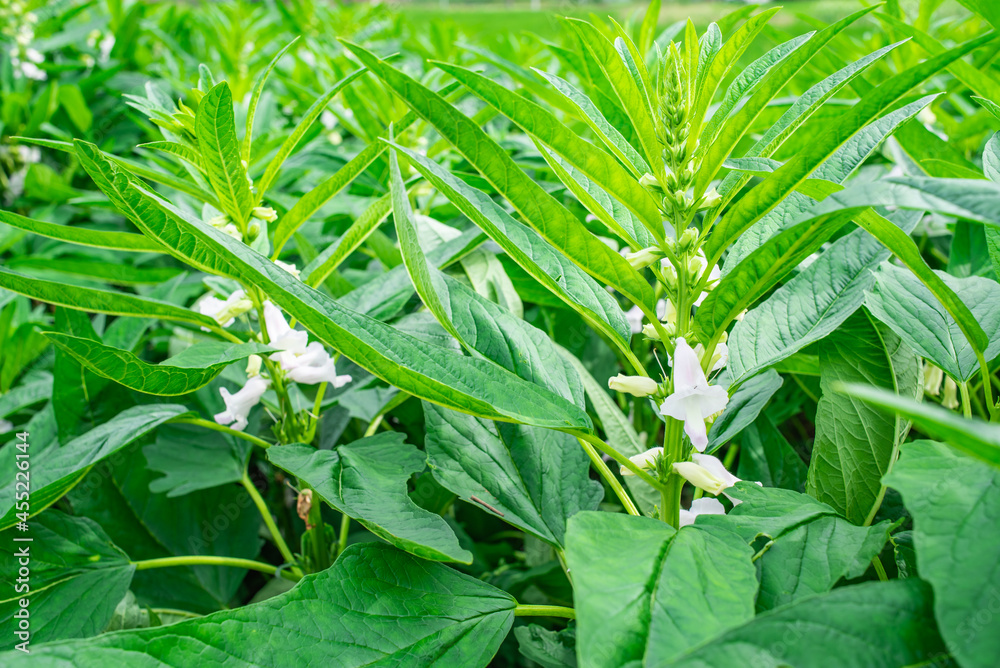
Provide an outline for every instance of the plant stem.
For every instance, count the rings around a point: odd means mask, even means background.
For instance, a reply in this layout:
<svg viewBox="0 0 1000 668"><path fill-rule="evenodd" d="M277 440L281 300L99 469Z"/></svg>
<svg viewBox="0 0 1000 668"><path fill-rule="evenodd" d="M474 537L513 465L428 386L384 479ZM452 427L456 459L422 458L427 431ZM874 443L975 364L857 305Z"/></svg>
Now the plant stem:
<svg viewBox="0 0 1000 668"><path fill-rule="evenodd" d="M153 559L131 562L137 570L143 570L170 567L204 565L219 566L226 566L257 571L277 576L278 568L270 564L246 559L216 556L200 555L188 555ZM282 576L292 580L299 580L298 576L282 572Z"/></svg>
<svg viewBox="0 0 1000 668"><path fill-rule="evenodd" d="M302 577L302 572L295 564L296 560L283 538L268 509L265 502L245 471L241 482L247 491L256 506L260 512L267 527L279 551L288 564L293 564L291 569L292 573L298 577Z"/></svg>
<svg viewBox="0 0 1000 668"><path fill-rule="evenodd" d="M210 430L216 431L240 438L260 447L264 449L270 448L272 444L257 437L201 418L193 417L180 417L170 421L176 423L185 423L200 426Z"/></svg>
<svg viewBox="0 0 1000 668"><path fill-rule="evenodd" d="M977 352L978 359L983 382L983 390L985 394L987 409L989 413L991 422L998 420L998 411L992 389L992 385L991 381L992 375L983 355Z"/></svg>
<svg viewBox="0 0 1000 668"><path fill-rule="evenodd" d="M151 608L150 610L158 615L164 614L167 615L189 618L198 618L204 615L183 610L167 608Z"/></svg>
<svg viewBox="0 0 1000 668"><path fill-rule="evenodd" d="M338 542L338 549L337 553L338 557L346 549L351 519L347 514L343 514L341 520Z"/></svg>
<svg viewBox="0 0 1000 668"><path fill-rule="evenodd" d="M515 617L530 616L544 616L561 617L569 619L576 619L575 609L561 606L541 605L528 605L518 604L514 611Z"/></svg>
<svg viewBox="0 0 1000 668"><path fill-rule="evenodd" d="M598 450L612 457L616 461L655 489L660 490L665 486L644 470L639 467L630 460L592 433L573 430L569 430L568 432L580 439L591 444Z"/></svg>
<svg viewBox="0 0 1000 668"><path fill-rule="evenodd" d="M884 582L889 581L883 565L879 556L877 554L872 560L872 564L877 574L880 581Z"/></svg>
<svg viewBox="0 0 1000 668"><path fill-rule="evenodd" d="M963 415L966 419L971 418L971 402L967 382L960 382L958 385L960 391Z"/></svg>
<svg viewBox="0 0 1000 668"><path fill-rule="evenodd" d="M612 489L626 510L629 514L639 516L641 514L613 473L592 445L579 437L578 440L591 460L596 470Z"/></svg>

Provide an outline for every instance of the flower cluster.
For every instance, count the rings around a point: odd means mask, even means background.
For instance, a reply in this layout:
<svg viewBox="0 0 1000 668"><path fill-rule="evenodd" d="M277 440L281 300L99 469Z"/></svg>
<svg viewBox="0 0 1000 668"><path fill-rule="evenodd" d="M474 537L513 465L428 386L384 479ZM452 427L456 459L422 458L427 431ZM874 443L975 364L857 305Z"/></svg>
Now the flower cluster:
<svg viewBox="0 0 1000 668"><path fill-rule="evenodd" d="M14 43L8 53L15 78L23 77L27 79L42 81L47 80L47 74L39 65L45 61L44 54L29 45L35 40L35 26L39 20L35 13L27 10L23 2L13 2L0 9L0 23L3 27L0 31L4 37L12 39Z"/></svg>

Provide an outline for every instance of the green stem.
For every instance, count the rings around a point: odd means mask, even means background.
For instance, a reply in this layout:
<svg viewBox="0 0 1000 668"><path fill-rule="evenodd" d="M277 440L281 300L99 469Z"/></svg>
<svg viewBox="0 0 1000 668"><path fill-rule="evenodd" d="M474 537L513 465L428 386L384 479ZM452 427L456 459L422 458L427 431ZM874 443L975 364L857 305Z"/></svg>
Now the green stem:
<svg viewBox="0 0 1000 668"><path fill-rule="evenodd" d="M347 514L343 514L341 520L338 542L338 552L337 550L338 557L346 548L349 535L349 531L351 519Z"/></svg>
<svg viewBox="0 0 1000 668"><path fill-rule="evenodd" d="M958 385L960 391L963 415L966 419L971 418L971 402L967 382L960 382Z"/></svg>
<svg viewBox="0 0 1000 668"><path fill-rule="evenodd" d="M639 516L641 514L624 489L621 484L593 446L579 437L578 440L591 460L596 470L612 489L626 510L629 514Z"/></svg>
<svg viewBox="0 0 1000 668"><path fill-rule="evenodd" d="M879 556L877 554L872 560L872 564L877 574L880 581L884 582L889 581L883 565Z"/></svg>
<svg viewBox="0 0 1000 668"><path fill-rule="evenodd" d="M170 421L176 423L183 423L195 425L243 439L266 450L273 445L255 436L201 418L184 416Z"/></svg>
<svg viewBox="0 0 1000 668"><path fill-rule="evenodd" d="M998 409L994 398L991 381L992 375L989 370L988 366L983 355L977 352L977 355L983 382L983 390L985 394L987 409L989 413L991 422L998 420Z"/></svg>
<svg viewBox="0 0 1000 668"><path fill-rule="evenodd" d="M315 438L315 434L319 423L321 412L322 401L328 384L325 382L320 384L317 390L308 430L304 442L310 445Z"/></svg>
<svg viewBox="0 0 1000 668"><path fill-rule="evenodd" d="M245 471L241 482L258 509L277 547L285 560L287 564L295 564L296 560L283 538L279 529L275 523L264 500L255 487ZM291 568L292 573L298 577L302 577L302 572L296 565Z"/></svg>
<svg viewBox="0 0 1000 668"><path fill-rule="evenodd" d="M571 430L567 433L570 433L578 438L591 444L598 450L612 457L616 461L655 489L660 491L664 485L647 472L639 467L629 459L623 455L592 433Z"/></svg>
<svg viewBox="0 0 1000 668"><path fill-rule="evenodd" d="M575 609L561 606L541 605L530 605L518 604L513 612L516 617L529 616L542 616L561 617L569 619L576 619Z"/></svg>
<svg viewBox="0 0 1000 668"><path fill-rule="evenodd" d="M204 615L183 610L167 608L150 608L151 611L158 615L168 615L189 618L198 618Z"/></svg>
<svg viewBox="0 0 1000 668"><path fill-rule="evenodd" d="M208 565L213 566L226 566L258 571L272 575L277 575L279 569L273 565L246 559L203 555L190 555L151 559L132 562L137 571L159 568L185 566ZM292 574L282 572L283 576L294 581L300 579Z"/></svg>

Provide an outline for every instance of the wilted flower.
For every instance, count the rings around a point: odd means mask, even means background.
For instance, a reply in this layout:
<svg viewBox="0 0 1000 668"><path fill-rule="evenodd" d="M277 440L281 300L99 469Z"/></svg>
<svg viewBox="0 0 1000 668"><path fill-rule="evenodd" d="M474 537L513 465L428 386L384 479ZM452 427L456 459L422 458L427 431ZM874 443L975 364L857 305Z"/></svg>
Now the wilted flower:
<svg viewBox="0 0 1000 668"><path fill-rule="evenodd" d="M697 450L703 452L708 443L705 419L725 408L729 400L728 392L720 386L710 386L702 369L698 356L682 336L676 340L675 354L673 358L674 372L674 390L660 406L661 413L675 419L684 421L684 430Z"/></svg>
<svg viewBox="0 0 1000 668"><path fill-rule="evenodd" d="M260 376L253 376L236 394L232 394L225 388L220 388L220 392L226 405L226 410L213 416L217 424L228 425L234 430L241 431L248 425L247 418L251 409L258 403L268 388L271 381Z"/></svg>

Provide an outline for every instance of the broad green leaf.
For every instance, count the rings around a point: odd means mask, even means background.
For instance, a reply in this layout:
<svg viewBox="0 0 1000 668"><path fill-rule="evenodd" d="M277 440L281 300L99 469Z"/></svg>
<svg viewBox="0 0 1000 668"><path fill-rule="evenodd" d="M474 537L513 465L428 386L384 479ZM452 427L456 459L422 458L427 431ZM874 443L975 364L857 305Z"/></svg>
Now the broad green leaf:
<svg viewBox="0 0 1000 668"><path fill-rule="evenodd" d="M218 197L223 210L241 227L245 227L254 203L244 166L241 161L240 148L236 133L232 95L227 83L223 81L217 85L202 98L199 104L195 122L196 134L207 177Z"/></svg>
<svg viewBox="0 0 1000 668"><path fill-rule="evenodd" d="M331 100L345 87L366 72L362 68L342 78L310 106L294 129L280 146L268 165L263 175L258 181L256 202L260 202L275 178L282 165L291 154L306 133L315 121L322 113Z"/></svg>
<svg viewBox="0 0 1000 668"><path fill-rule="evenodd" d="M922 396L922 378L918 361L909 346L891 332L878 327L869 314L862 310L849 317L839 329L819 343L821 396L816 409L816 433L810 463L807 490L811 495L833 507L855 524L868 523L881 502L881 477L890 468L908 428L906 421L832 391L834 383L861 382L887 389L906 397L917 398Z"/></svg>
<svg viewBox="0 0 1000 668"><path fill-rule="evenodd" d="M295 36L288 44L278 51L265 68L257 77L254 83L247 110L245 134L241 150L241 159L249 165L251 158L251 151L253 135L254 121L257 107L267 80L279 61L298 40L300 36Z"/></svg>
<svg viewBox="0 0 1000 668"><path fill-rule="evenodd" d="M801 152L739 200L728 212L716 227L706 246L706 255L712 260L718 258L722 251L754 223L770 211L855 134L878 117L885 110L914 87L937 73L951 63L987 42L993 36L987 35L967 42L943 54L936 56L895 75L867 94L811 143L807 150ZM856 18L874 8L868 8L848 18Z"/></svg>
<svg viewBox="0 0 1000 668"><path fill-rule="evenodd" d="M0 211L0 222L42 236L85 246L133 252L150 252L159 253L166 252L160 245L140 234L94 230L74 226L57 224L28 218L8 211Z"/></svg>
<svg viewBox="0 0 1000 668"><path fill-rule="evenodd" d="M177 396L190 393L206 385L219 375L226 366L245 359L251 355L264 355L274 350L266 345L254 342L238 344L226 342L207 342L197 343L174 356L158 364L150 364L129 351L112 347L90 339L72 336L56 332L45 332L46 337L91 371L136 391L161 396Z"/></svg>
<svg viewBox="0 0 1000 668"><path fill-rule="evenodd" d="M358 521L376 535L400 548L425 559L471 563L474 555L459 546L457 537L443 518L416 505L407 494L407 482L412 474L423 472L427 457L413 446L404 443L404 434L382 433L330 450L317 450L311 447L298 445L275 446L268 450L268 460L306 483L334 508Z"/></svg>
<svg viewBox="0 0 1000 668"><path fill-rule="evenodd" d="M763 302L751 310L734 327L728 339L729 362L728 368L737 383L764 369L789 357L809 345L826 337L865 302L865 292L875 283L874 270L889 257L890 251L864 230L856 230L836 241L811 264L775 291ZM906 233L914 228L920 217L919 213L897 213L890 216Z"/></svg>
<svg viewBox="0 0 1000 668"><path fill-rule="evenodd" d="M942 444L929 441L918 441L904 445L900 460L884 482L901 493L907 509L913 515L914 537L920 577L929 582L934 591L934 609L938 627L952 655L963 665L990 665L1000 650L1000 622L995 615L979 615L976 611L989 610L995 600L1000 578L993 555L1000 549L1000 542L994 530L996 517L1000 511L1000 471L953 450Z"/></svg>
<svg viewBox="0 0 1000 668"><path fill-rule="evenodd" d="M582 410L488 362L459 356L444 348L428 347L420 341L385 324L346 308L333 299L306 285L266 258L221 231L185 216L153 194L133 185L132 194L170 214L163 218L156 218L142 231L183 257L193 257L210 264L219 273L237 277L264 290L272 300L320 339L380 378L413 395L462 411L493 419L523 422L551 428L591 429L591 422ZM105 158L100 168L115 170Z"/></svg>
<svg viewBox="0 0 1000 668"><path fill-rule="evenodd" d="M246 441L216 432L206 432L203 426L178 423L163 425L157 432L155 441L142 449L149 471L165 474L149 483L149 491L156 494L165 494L169 498L185 496L195 492L241 481L253 446Z"/></svg>
<svg viewBox="0 0 1000 668"><path fill-rule="evenodd" d="M407 103L416 113L429 122L454 145L461 154L482 173L494 188L505 197L531 226L582 269L604 283L615 288L635 303L651 306L653 302L652 287L623 258L586 229L581 222L518 167L509 155L472 121L438 95L357 45L347 44L348 48Z"/></svg>
<svg viewBox="0 0 1000 668"><path fill-rule="evenodd" d="M959 382L968 380L980 371L976 353L963 334L962 328L921 281L909 270L885 262L875 276L874 286L867 295L866 304L875 316L889 327L923 357L931 361ZM942 272L934 273L961 300L984 332L990 332L988 345L985 350L985 358L988 362L1000 354L1000 296L996 281L981 277L957 278Z"/></svg>
<svg viewBox="0 0 1000 668"><path fill-rule="evenodd" d="M152 431L162 424L187 412L184 406L168 404L134 406L121 412L114 418L58 448L49 448L33 461L31 485L30 514L35 515L54 503L77 484L94 464ZM15 482L12 476L3 489L5 495L0 508L4 509L0 521L0 531L15 525Z"/></svg>
<svg viewBox="0 0 1000 668"><path fill-rule="evenodd" d="M128 591L135 568L124 553L115 546L98 524L84 517L72 517L56 510L51 510L31 521L28 534L11 528L0 534L4 540L0 552L5 562L11 565L0 579L7 593L0 605L0 631L13 640L20 621L15 615L22 607L19 600L27 599L32 644L75 638L84 638L97 635L106 629L118 604ZM30 576L19 583L15 564L24 563L24 552L29 556ZM30 585L30 592L19 588L25 584Z"/></svg>
<svg viewBox="0 0 1000 668"><path fill-rule="evenodd" d="M23 276L0 267L0 287L40 301L77 310L124 316L155 318L172 321L185 322L200 326L218 329L218 324L211 318L194 311L166 302L125 293L100 290L75 286Z"/></svg>
<svg viewBox="0 0 1000 668"><path fill-rule="evenodd" d="M455 412L424 402L425 447L432 474L441 484L467 502L474 504L556 547L563 546L567 519L581 511L595 509L603 497L604 489L589 478L590 461L574 437L562 433L519 425L500 424Z"/></svg>
<svg viewBox="0 0 1000 668"><path fill-rule="evenodd" d="M746 427L755 421L766 404L783 383L782 377L773 369L761 374L738 386L730 384L730 400L721 414L714 420L708 433L709 441L706 452L713 452L736 436Z"/></svg>
<svg viewBox="0 0 1000 668"><path fill-rule="evenodd" d="M742 312L747 309L811 254L819 250L824 243L863 209L859 207L816 215L807 214L772 237L762 246L749 255L730 271L709 294L699 307L695 317L695 332L701 340L709 340L726 328Z"/></svg>
<svg viewBox="0 0 1000 668"><path fill-rule="evenodd" d="M523 656L545 668L576 668L577 664L575 649L575 627L570 627L558 632L550 630L536 624L531 624L524 626L520 626L514 629L514 634L518 642L518 648Z"/></svg>
<svg viewBox="0 0 1000 668"><path fill-rule="evenodd" d="M726 515L707 515L697 517L696 526L731 530L758 551L754 558L760 570L760 591L757 601L757 611L773 609L813 595L829 591L843 578L857 578L864 574L873 558L880 552L888 538L888 521L872 527L856 526L839 516L833 508L795 491L773 488L763 488L753 483L741 482L726 493L741 502Z"/></svg>
<svg viewBox="0 0 1000 668"><path fill-rule="evenodd" d="M865 385L836 385L835 390L863 400L889 411L896 412L910 420L922 431L933 437L945 441L959 450L1000 469L1000 427L975 419L965 419L948 410L932 404L922 403Z"/></svg>
<svg viewBox="0 0 1000 668"><path fill-rule="evenodd" d="M46 400L52 395L53 381L52 375L47 373L27 382L23 380L18 386L0 395L0 419L5 418L23 409Z"/></svg>
<svg viewBox="0 0 1000 668"><path fill-rule="evenodd" d="M678 532L662 521L619 514L590 512L578 514L568 522L566 560L573 577L578 634L577 649L580 667L639 665L669 666L679 655L727 630L752 619L757 580L751 549L733 534L686 526Z"/></svg>
<svg viewBox="0 0 1000 668"><path fill-rule="evenodd" d="M807 466L766 414L760 414L756 420L742 431L740 440L739 463L736 475L742 479L760 482L767 487L775 487L797 491L803 491L807 475Z"/></svg>
<svg viewBox="0 0 1000 668"><path fill-rule="evenodd" d="M929 664L940 659L945 653L943 644L934 627L930 589L917 578L904 581L876 582L845 587L821 596L811 597L775 611L761 615L678 658L672 665L681 668L746 665L762 668L782 668L786 666L810 666L816 668L840 668L847 664L869 668L891 668Z"/></svg>
<svg viewBox="0 0 1000 668"><path fill-rule="evenodd" d="M386 545L369 543L350 546L330 569L303 579L293 590L262 602L173 625L104 635L94 639L32 646L30 655L11 651L0 656L8 668L65 666L69 661L78 668L103 668L124 663L140 667L195 664L207 666L237 663L244 665L325 664L334 656L340 668L358 668L378 663L390 665L484 666L490 662L513 623L515 601L505 592L442 565L418 559Z"/></svg>
<svg viewBox="0 0 1000 668"><path fill-rule="evenodd" d="M494 241L520 266L539 282L619 345L627 347L631 337L631 329L617 301L536 232L518 222L482 192L473 188L432 161L415 152L400 146L393 146L409 158L414 166L439 190Z"/></svg>

